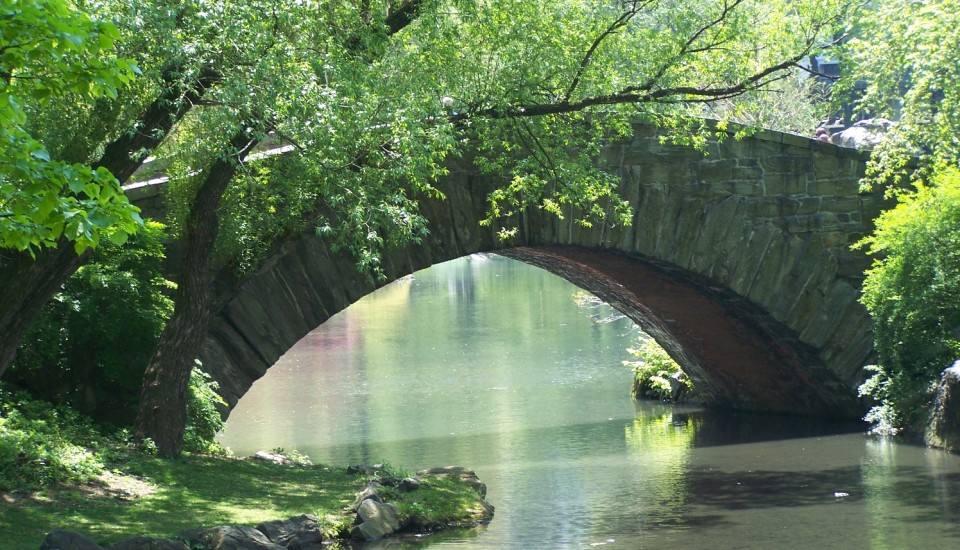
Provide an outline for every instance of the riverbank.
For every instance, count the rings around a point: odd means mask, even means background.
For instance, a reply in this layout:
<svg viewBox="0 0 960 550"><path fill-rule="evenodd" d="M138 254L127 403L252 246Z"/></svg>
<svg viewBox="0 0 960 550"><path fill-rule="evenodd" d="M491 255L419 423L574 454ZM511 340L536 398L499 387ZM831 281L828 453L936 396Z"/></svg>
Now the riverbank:
<svg viewBox="0 0 960 550"><path fill-rule="evenodd" d="M326 542L341 543L360 535L356 530L358 496L371 482L384 478L420 480L414 491L385 486L379 492L383 500L395 505L400 531L421 532L456 526L476 525L490 521L493 512L474 485L456 476L416 476L389 466L382 469L354 468L221 457L187 456L172 461L129 452L110 461L108 470L88 482L50 487L31 492L0 492L0 539L5 550L35 550L53 528L82 533L103 547L137 536L181 540L181 533L198 528L228 525L253 527L262 523L308 514L317 517L317 527Z"/></svg>

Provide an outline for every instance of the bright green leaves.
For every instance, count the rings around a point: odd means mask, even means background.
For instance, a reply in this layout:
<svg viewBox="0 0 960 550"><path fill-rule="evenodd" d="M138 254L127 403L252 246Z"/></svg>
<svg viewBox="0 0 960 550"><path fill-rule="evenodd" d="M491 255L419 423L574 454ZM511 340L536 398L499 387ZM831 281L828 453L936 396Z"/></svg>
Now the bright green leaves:
<svg viewBox="0 0 960 550"><path fill-rule="evenodd" d="M628 225L631 221L630 207L618 195L619 177L598 168L597 158L603 145L609 140L615 140L627 134L631 129L624 119L608 114L588 118L581 113L540 117L479 121L474 126L481 148L477 164L486 173L509 175L509 183L490 194L487 215L483 225L501 224L500 238L513 237L522 222L523 211L531 207L540 209L572 224L589 227L599 223L611 226Z"/></svg>
<svg viewBox="0 0 960 550"><path fill-rule="evenodd" d="M881 401L867 419L889 426L921 430L931 404L931 389L942 369L959 356L960 298L960 179L957 169L960 159L960 74L960 11L957 2L942 0L927 2L889 0L871 3L861 13L854 39L846 47L845 67L850 69L838 84L839 97L859 99L857 116L883 116L896 122L885 138L873 151L862 186L887 185L890 193L898 198L898 205L878 218L875 232L859 244L878 258L866 276L862 301L873 318L879 365L860 391Z"/></svg>
<svg viewBox="0 0 960 550"><path fill-rule="evenodd" d="M72 242L78 253L97 245L101 237L107 236L113 243L123 243L130 234L135 233L140 223L139 210L127 201L115 179L104 169L92 170L89 166L45 161L25 162L20 158L10 164L9 157L0 161L0 168L5 176L0 181L0 247L33 252L42 247L54 247L61 236Z"/></svg>
<svg viewBox="0 0 960 550"><path fill-rule="evenodd" d="M95 246L103 235L120 242L135 231L140 221L137 209L129 204L112 174L103 169L94 170L88 166L57 161L26 129L27 115L20 103L27 101L36 102L42 107L54 98L70 97L83 101L105 96L116 97L118 89L132 79L137 69L130 61L113 59L110 49L119 32L112 24L95 22L62 0L0 1L0 19L3 23L0 39L0 194L0 247L33 252L40 248L54 246L61 237L73 242L78 253Z"/></svg>
<svg viewBox="0 0 960 550"><path fill-rule="evenodd" d="M120 36L117 28L109 22L95 22L64 0L0 0L0 18L3 22L0 38L0 73L7 82L0 83L0 93L11 95L14 82L24 81L16 87L16 93L30 96L39 100L68 93L88 98L104 96L115 97L118 89L133 78L138 69L129 60L116 60L112 54L114 40Z"/></svg>
<svg viewBox="0 0 960 550"><path fill-rule="evenodd" d="M863 10L856 37L848 46L850 70L840 84L848 96L859 97L858 109L862 115L886 117L897 121L889 136L876 150L864 185L892 183L909 177L920 178L942 168L960 163L960 76L960 11L956 2L944 0L921 2L905 0L889 0L872 4L872 8ZM912 156L921 158L921 169L908 176L908 161ZM857 89L857 82L867 87L863 90Z"/></svg>
<svg viewBox="0 0 960 550"><path fill-rule="evenodd" d="M873 318L880 369L876 379L865 389L891 407L892 418L912 426L925 419L925 412L931 398L930 389L942 370L960 354L960 341L957 330L960 325L960 236L960 172L954 169L943 172L930 187L921 185L916 192L902 195L896 208L883 213L876 223L876 231L859 244L878 258L867 274L862 301Z"/></svg>

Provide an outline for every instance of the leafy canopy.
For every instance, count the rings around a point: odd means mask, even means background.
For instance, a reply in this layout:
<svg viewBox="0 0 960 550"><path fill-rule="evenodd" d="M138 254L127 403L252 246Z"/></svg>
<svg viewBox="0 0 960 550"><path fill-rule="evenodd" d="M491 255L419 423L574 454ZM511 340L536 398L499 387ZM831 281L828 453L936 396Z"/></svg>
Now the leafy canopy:
<svg viewBox="0 0 960 550"><path fill-rule="evenodd" d="M850 69L838 85L849 94L860 93L859 110L862 115L880 116L896 120L896 125L875 151L864 184L869 185L919 180L947 167L960 165L960 63L960 11L956 2L949 0L919 2L911 0L885 0L871 3L861 14L856 35L846 47L848 58L843 61ZM920 160L919 170L911 166L914 157ZM858 82L867 86L860 92L854 92Z"/></svg>
<svg viewBox="0 0 960 550"><path fill-rule="evenodd" d="M862 300L873 318L876 343L880 366L874 376L860 391L880 399L884 403L870 415L873 420L892 426L915 427L924 420L932 397L931 390L941 371L960 355L960 212L960 170L950 169L941 173L930 186L920 184L915 193L901 195L899 205L878 217L876 231L859 243L872 254L880 257L866 275Z"/></svg>
<svg viewBox="0 0 960 550"><path fill-rule="evenodd" d="M676 127L677 134L692 144L703 143L687 117L701 112L695 105L719 99L732 101L779 82L794 64L820 46L822 38L840 28L847 2L717 0L590 2L576 0L505 2L467 0L392 2L237 2L214 0L185 4L177 13L175 33L192 66L214 63L223 77L161 153L174 159L175 187L183 188L179 220L201 177L195 169L223 152L223 139L238 122L295 147L282 163L266 161L237 179L226 196L220 249L227 257L242 255L241 264L254 266L257 247L304 225L312 225L338 248L352 251L362 271L377 273L380 249L396 242L416 241L426 234L426 222L418 212L416 197L436 194L430 183L445 173L448 156L479 149L479 167L505 177L505 185L489 197L488 224L500 226L505 237L517 231L525 208L539 208L585 226L630 223L629 207L617 194L618 179L595 168L604 141L629 134L636 118ZM406 5L418 5L417 16L397 34L390 34L390 16Z"/></svg>
<svg viewBox="0 0 960 550"><path fill-rule="evenodd" d="M960 325L960 247L960 139L959 68L956 61L960 53L960 12L953 1L918 2L907 0L890 0L868 3L858 22L856 37L845 46L847 74L839 82L840 91L859 93L860 115L888 117L896 122L884 141L874 151L862 186L889 185L888 192L898 198L898 205L878 218L875 232L858 244L876 257L872 268L866 272L862 300L874 321L879 366L859 391L880 401L866 418L882 427L921 430L931 405L931 391L942 370L960 354L958 344Z"/></svg>
<svg viewBox="0 0 960 550"><path fill-rule="evenodd" d="M73 242L78 253L97 245L102 236L120 244L136 230L140 221L137 209L128 203L115 179L107 170L78 163L68 163L52 158L46 147L30 135L25 104L35 103L42 106L52 101L90 101L103 96L116 97L119 88L132 80L137 70L132 62L115 58L111 52L118 34L115 25L93 20L66 0L1 0L0 5L0 171L0 248L34 252L39 248L54 246L61 237Z"/></svg>

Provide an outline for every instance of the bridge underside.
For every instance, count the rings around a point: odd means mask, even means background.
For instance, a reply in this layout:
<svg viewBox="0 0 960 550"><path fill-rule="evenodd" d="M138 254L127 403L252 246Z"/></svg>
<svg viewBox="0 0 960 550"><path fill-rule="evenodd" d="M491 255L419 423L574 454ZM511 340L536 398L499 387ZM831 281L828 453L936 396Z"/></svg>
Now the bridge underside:
<svg viewBox="0 0 960 550"><path fill-rule="evenodd" d="M503 255L546 269L593 293L631 318L662 345L693 379L706 401L713 405L766 411L859 418L863 412L855 394L821 363L814 348L801 342L788 330L742 298L677 269L612 252L573 247L524 248L501 251Z"/></svg>

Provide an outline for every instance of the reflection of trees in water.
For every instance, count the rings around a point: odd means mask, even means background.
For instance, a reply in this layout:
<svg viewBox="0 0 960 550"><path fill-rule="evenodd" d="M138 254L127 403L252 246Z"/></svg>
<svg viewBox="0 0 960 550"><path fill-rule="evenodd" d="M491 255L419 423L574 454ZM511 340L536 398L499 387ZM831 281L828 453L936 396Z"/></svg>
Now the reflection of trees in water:
<svg viewBox="0 0 960 550"><path fill-rule="evenodd" d="M638 404L634 422L625 428L625 436L630 459L635 463L637 472L636 491L639 515L643 517L642 524L648 528L666 525L675 525L683 522L683 511L690 493L686 476L691 448L700 423L700 418L692 415L677 415L672 407L651 403Z"/></svg>
<svg viewBox="0 0 960 550"><path fill-rule="evenodd" d="M933 528L946 523L953 527L940 535L960 536L960 472L950 468L945 463L955 461L956 457L948 453L927 449L923 450L925 462L905 464L917 449L897 443L888 438L875 438L866 441L866 456L861 460L860 473L869 513L868 520L871 548L896 548L917 547L916 541L905 538L909 533L902 529L903 522L929 522Z"/></svg>

